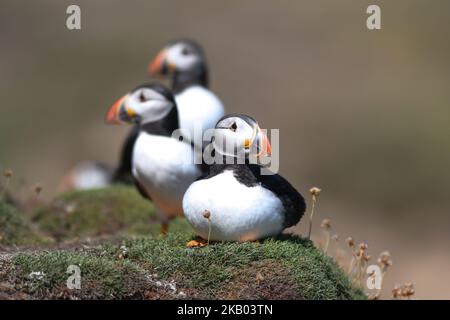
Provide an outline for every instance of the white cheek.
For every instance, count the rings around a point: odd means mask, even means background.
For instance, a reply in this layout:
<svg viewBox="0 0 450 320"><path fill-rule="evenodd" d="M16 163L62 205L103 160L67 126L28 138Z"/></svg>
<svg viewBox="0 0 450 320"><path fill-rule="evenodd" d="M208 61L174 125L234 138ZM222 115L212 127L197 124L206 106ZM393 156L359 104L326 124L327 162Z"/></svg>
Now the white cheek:
<svg viewBox="0 0 450 320"><path fill-rule="evenodd" d="M252 128L248 125L245 123L239 123L238 126L238 131L241 136L249 138L252 138L253 134L253 128Z"/></svg>
<svg viewBox="0 0 450 320"><path fill-rule="evenodd" d="M140 112L142 120L142 123L158 121L165 117L170 111L171 107L166 104L165 102L157 101L151 101L138 106L141 108L141 112Z"/></svg>
<svg viewBox="0 0 450 320"><path fill-rule="evenodd" d="M184 55L180 53L182 52L174 52L170 54L169 55L169 61L173 63L176 67L178 69L182 71L186 71L190 69L198 62L198 58L196 56L192 55Z"/></svg>
<svg viewBox="0 0 450 320"><path fill-rule="evenodd" d="M215 136L214 147L220 154L225 155L237 157L245 157L244 147L243 149L244 142L244 138L240 135L229 130L220 130Z"/></svg>
<svg viewBox="0 0 450 320"><path fill-rule="evenodd" d="M139 100L132 98L134 99L130 99L127 103L127 106L131 108L136 114L141 115L144 113L145 109L144 104L140 102L137 101Z"/></svg>

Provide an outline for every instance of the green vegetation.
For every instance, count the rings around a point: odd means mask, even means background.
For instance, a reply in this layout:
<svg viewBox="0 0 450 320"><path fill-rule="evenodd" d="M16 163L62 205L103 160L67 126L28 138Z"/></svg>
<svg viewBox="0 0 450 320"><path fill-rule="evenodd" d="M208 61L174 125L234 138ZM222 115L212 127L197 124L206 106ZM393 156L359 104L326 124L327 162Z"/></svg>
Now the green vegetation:
<svg viewBox="0 0 450 320"><path fill-rule="evenodd" d="M51 204L38 208L34 214L33 221L39 225L42 230L59 240L75 238L80 238L119 233L124 234L155 234L159 232L156 215L151 202L145 199L132 187L118 185L101 189L82 191L75 191L63 194L56 198Z"/></svg>
<svg viewBox="0 0 450 320"><path fill-rule="evenodd" d="M362 299L366 297L360 290L352 287L349 279L335 262L313 246L308 240L290 236L285 236L279 239L268 239L260 243L212 243L209 247L197 248L186 248L184 244L193 237L173 231L168 237L149 237L128 239L117 245L110 244L79 251L59 251L34 254L18 254L8 264L9 268L15 270L14 286L22 288L22 292L35 297L121 298L236 298L247 299L251 298L272 299ZM82 273L82 290L67 290L66 281L69 276L66 272L69 265L79 265ZM42 278L29 278L32 272L43 274Z"/></svg>
<svg viewBox="0 0 450 320"><path fill-rule="evenodd" d="M30 226L22 214L21 214L12 206L0 200L0 244L5 245L22 245L33 244L45 242L47 240L36 234L36 233Z"/></svg>
<svg viewBox="0 0 450 320"><path fill-rule="evenodd" d="M37 209L32 216L35 227L60 242L58 250L50 248L46 251L26 252L20 250L8 255L0 255L0 298L43 298L58 299L62 298L103 299L182 299L186 298L241 299L366 299L365 295L360 289L352 287L351 280L334 261L306 239L286 235L257 242L236 243L232 242L213 242L209 246L200 248L187 248L186 243L195 237L185 218L174 219L167 237L159 236L159 224L151 203L143 198L131 187L115 186L104 189L73 192L61 195L50 204ZM11 245L24 244L38 244L39 240L26 220L11 206L0 203L0 228L3 244ZM81 268L81 290L69 290L65 284L69 276L67 269L72 264ZM100 240L82 245L84 238L102 235Z"/></svg>

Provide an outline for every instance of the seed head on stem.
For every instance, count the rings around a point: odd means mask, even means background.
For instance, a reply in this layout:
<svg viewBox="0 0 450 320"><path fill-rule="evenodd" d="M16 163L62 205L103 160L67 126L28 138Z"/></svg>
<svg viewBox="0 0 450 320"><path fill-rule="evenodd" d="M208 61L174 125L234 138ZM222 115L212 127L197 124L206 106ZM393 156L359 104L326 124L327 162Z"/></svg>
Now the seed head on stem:
<svg viewBox="0 0 450 320"><path fill-rule="evenodd" d="M401 296L402 292L402 289L400 285L396 285L392 290L392 297L395 299Z"/></svg>
<svg viewBox="0 0 450 320"><path fill-rule="evenodd" d="M389 252L387 251L383 251L379 256L378 261L377 259L378 264L383 272L386 272L387 270L392 264L391 256Z"/></svg>
<svg viewBox="0 0 450 320"><path fill-rule="evenodd" d="M351 248L355 247L354 246L354 239L352 237L348 237L346 240L347 245Z"/></svg>
<svg viewBox="0 0 450 320"><path fill-rule="evenodd" d="M413 283L406 283L405 285L404 283L401 293L402 296L408 298L406 299L410 299L415 293L415 291Z"/></svg>
<svg viewBox="0 0 450 320"><path fill-rule="evenodd" d="M315 207L316 207L316 203L321 192L321 189L317 187L314 187L310 189L310 193L312 197L312 205L310 214L309 219L309 224L308 239L312 238L311 237L312 227L312 221L314 213Z"/></svg>
<svg viewBox="0 0 450 320"><path fill-rule="evenodd" d="M414 284L409 282L402 285L396 285L392 290L392 296L394 299L401 298L405 298L409 300L415 293Z"/></svg>
<svg viewBox="0 0 450 320"><path fill-rule="evenodd" d="M352 249L352 254L353 256L350 265L350 273L353 279L353 283L360 283L361 285L365 273L364 271L368 262L371 258L371 256L367 254L368 244L365 242L361 242L355 250ZM354 242L347 240L347 243L351 244L351 249L354 245Z"/></svg>
<svg viewBox="0 0 450 320"><path fill-rule="evenodd" d="M203 214L203 217L208 220L208 234L207 245L209 245L211 232L211 212L209 210L205 210Z"/></svg>
<svg viewBox="0 0 450 320"><path fill-rule="evenodd" d="M324 248L325 255L327 253L330 241L331 235L331 231L332 229L331 224L331 220L327 218L325 219L323 219L321 225L319 226L324 229L326 234L326 238Z"/></svg>
<svg viewBox="0 0 450 320"><path fill-rule="evenodd" d="M13 176L13 171L11 169L8 169L4 170L3 174L6 179L6 181L1 194L3 198L8 188L10 181Z"/></svg>
<svg viewBox="0 0 450 320"><path fill-rule="evenodd" d="M356 256L356 254L354 248L355 243L354 239L350 236L346 239L346 242L349 247L351 251L352 257L349 266L349 271L348 271L351 275L353 272Z"/></svg>
<svg viewBox="0 0 450 320"><path fill-rule="evenodd" d="M40 194L43 190L43 186L39 184L37 184L38 185L35 185L33 190L34 190L36 200L38 198Z"/></svg>
<svg viewBox="0 0 450 320"><path fill-rule="evenodd" d="M4 176L8 179L12 177L13 175L13 171L10 169L6 169L4 172Z"/></svg>

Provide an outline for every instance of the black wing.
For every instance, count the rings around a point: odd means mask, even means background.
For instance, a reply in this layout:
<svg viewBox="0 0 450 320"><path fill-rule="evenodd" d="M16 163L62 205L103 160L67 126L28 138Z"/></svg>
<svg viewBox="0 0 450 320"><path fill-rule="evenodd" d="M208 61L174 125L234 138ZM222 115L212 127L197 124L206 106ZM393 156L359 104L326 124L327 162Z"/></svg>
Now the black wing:
<svg viewBox="0 0 450 320"><path fill-rule="evenodd" d="M132 177L135 187L136 185L136 188L142 197L143 197L151 201L152 200L150 195L149 195L145 189L134 176Z"/></svg>
<svg viewBox="0 0 450 320"><path fill-rule="evenodd" d="M258 179L262 186L266 188L271 191L279 197L285 209L285 218L284 227L287 228L296 225L300 220L304 213L306 209L305 201L303 197L288 181L278 174L272 175L259 175Z"/></svg>
<svg viewBox="0 0 450 320"><path fill-rule="evenodd" d="M133 149L138 136L140 131L139 125L135 125L131 130L123 144L121 154L119 166L116 170L113 178L113 182L118 183L133 184L132 171L132 159Z"/></svg>

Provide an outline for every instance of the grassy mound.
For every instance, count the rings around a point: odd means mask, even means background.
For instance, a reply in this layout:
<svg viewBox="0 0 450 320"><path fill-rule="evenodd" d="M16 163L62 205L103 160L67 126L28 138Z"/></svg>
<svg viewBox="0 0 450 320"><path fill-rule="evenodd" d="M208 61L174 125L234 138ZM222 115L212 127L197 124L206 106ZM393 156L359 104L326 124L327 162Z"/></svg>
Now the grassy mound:
<svg viewBox="0 0 450 320"><path fill-rule="evenodd" d="M297 237L285 237L277 239L268 239L260 243L213 243L203 248L186 248L185 244L193 236L178 232L183 229L185 222L180 218L169 236L164 238L156 237L134 238L125 240L119 245L105 245L94 248L75 251L58 251L33 254L19 254L0 265L0 283L8 283L12 295L19 294L35 298L100 298L104 299L123 298L143 298L150 299L161 298L180 299L202 298L225 299L231 298L244 299L359 299L366 298L360 290L352 287L349 279L332 259L326 256L308 241ZM81 290L70 290L65 286L68 277L67 270L69 265L78 265L81 269Z"/></svg>
<svg viewBox="0 0 450 320"><path fill-rule="evenodd" d="M360 289L352 287L350 280L333 260L314 247L310 241L292 236L267 239L259 243L213 243L203 248L186 248L186 243L194 237L192 230L184 218L176 219L171 223L169 236L159 237L159 223L151 203L140 196L133 187L113 186L103 189L71 192L61 195L51 203L37 209L32 216L35 227L62 242L43 251L31 252L15 250L8 254L0 254L0 298L15 298L19 299L36 298L54 299L67 298L96 299L268 299L365 299L364 295ZM6 245L31 244L36 248L41 240L25 218L12 207L0 202L0 244ZM71 264L81 268L81 290L69 290L66 285L69 275L67 269ZM84 243L83 239L102 235L101 241Z"/></svg>
<svg viewBox="0 0 450 320"><path fill-rule="evenodd" d="M159 224L152 204L144 198L132 187L118 185L100 189L81 191L75 191L63 194L58 197L49 205L38 208L33 216L33 222L37 223L43 231L54 237L58 240L116 234L157 234L159 230Z"/></svg>
<svg viewBox="0 0 450 320"><path fill-rule="evenodd" d="M19 213L15 208L10 205L5 203L0 200L0 244L5 245L21 245L41 243L45 240L35 233L30 226L22 214Z"/></svg>

